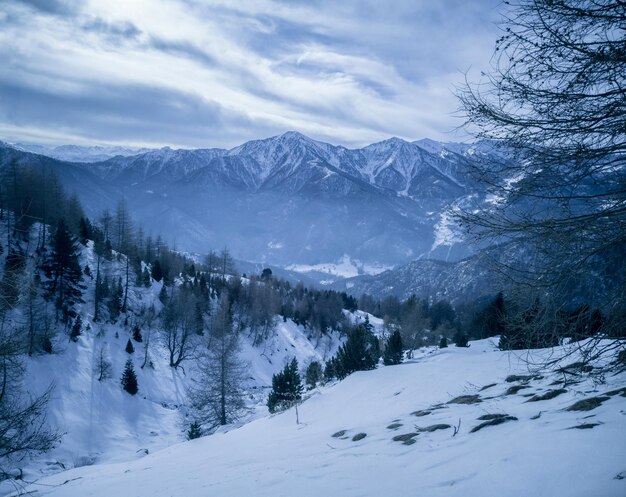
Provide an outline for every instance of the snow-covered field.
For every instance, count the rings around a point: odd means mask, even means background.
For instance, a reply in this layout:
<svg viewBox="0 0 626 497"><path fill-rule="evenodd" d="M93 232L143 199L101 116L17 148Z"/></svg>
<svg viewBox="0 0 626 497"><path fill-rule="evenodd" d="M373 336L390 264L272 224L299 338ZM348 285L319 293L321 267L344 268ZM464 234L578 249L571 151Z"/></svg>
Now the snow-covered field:
<svg viewBox="0 0 626 497"><path fill-rule="evenodd" d="M317 390L299 407L300 425L293 410L256 420L226 432L183 443L125 462L81 467L37 480L26 489L36 495L67 497L107 496L273 496L443 496L624 497L626 491L626 373L604 377L604 383L595 383L586 376L580 382L556 383L578 377L558 372L530 377L525 356L497 351L492 339L472 343L470 348L424 349L407 363L354 374L337 384ZM497 419L497 414L516 418L472 432L479 424ZM566 410L578 401L600 397L581 405L589 410ZM78 404L76 418L90 415ZM135 435L126 428L118 436L125 439ZM132 416L137 412L132 408L118 416ZM510 378L513 373L527 378ZM551 398L536 400L541 394ZM543 351L532 351L534 358Z"/></svg>

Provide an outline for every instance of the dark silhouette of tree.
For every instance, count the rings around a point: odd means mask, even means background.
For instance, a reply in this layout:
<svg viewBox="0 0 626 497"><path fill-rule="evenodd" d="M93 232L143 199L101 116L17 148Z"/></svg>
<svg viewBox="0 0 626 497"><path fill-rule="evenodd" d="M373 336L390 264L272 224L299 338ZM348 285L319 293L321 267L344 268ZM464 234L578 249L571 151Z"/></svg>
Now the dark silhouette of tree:
<svg viewBox="0 0 626 497"><path fill-rule="evenodd" d="M200 374L189 392L192 406L197 420L209 429L235 422L245 411L245 400L246 366L239 357L240 342L238 334L233 330L229 298L225 292L221 295L218 307L214 313L210 348L200 359L198 365Z"/></svg>
<svg viewBox="0 0 626 497"><path fill-rule="evenodd" d="M60 219L51 240L52 249L50 257L45 262L43 268L48 280L44 284L48 298L54 299L55 306L62 314L64 320L76 316L73 308L75 304L82 301L82 292L85 287L81 284L82 272L78 259L79 253L77 243L74 237L70 232L63 219Z"/></svg>
<svg viewBox="0 0 626 497"><path fill-rule="evenodd" d="M402 363L403 353L403 347L401 335L399 330L395 330L391 335L388 340L386 344L385 350L383 354L383 360L385 365L394 365Z"/></svg>
<svg viewBox="0 0 626 497"><path fill-rule="evenodd" d="M121 379L121 383L124 390L128 392L129 394L134 395L138 392L138 383L135 371L134 370L133 364L131 359L128 359L126 362L124 371Z"/></svg>
<svg viewBox="0 0 626 497"><path fill-rule="evenodd" d="M291 362L284 367L282 371L274 375L272 379L272 389L269 395L267 404L270 413L285 410L291 407L301 400L302 388L301 379L298 370L298 364L296 358L293 358Z"/></svg>
<svg viewBox="0 0 626 497"><path fill-rule="evenodd" d="M615 316L605 327L605 333L624 329L626 262L623 256L626 251L626 135L623 128L626 109L626 40L623 28L626 17L626 4L619 0L514 0L507 2L503 35L497 42L494 68L479 85L468 85L459 92L463 112L467 115L468 125L492 152L489 159L472 161L474 175L487 186L488 193L499 200L486 209L468 204L460 216L479 238L507 243L507 251L526 255L507 258L498 268L524 289L515 299L518 310L508 318L527 328L529 336L537 336L557 316L566 317L561 311L568 302L582 296L590 299L589 304ZM607 348L624 350L624 342L587 341L585 356L591 360ZM541 298L543 311L530 320L528 315L537 297Z"/></svg>

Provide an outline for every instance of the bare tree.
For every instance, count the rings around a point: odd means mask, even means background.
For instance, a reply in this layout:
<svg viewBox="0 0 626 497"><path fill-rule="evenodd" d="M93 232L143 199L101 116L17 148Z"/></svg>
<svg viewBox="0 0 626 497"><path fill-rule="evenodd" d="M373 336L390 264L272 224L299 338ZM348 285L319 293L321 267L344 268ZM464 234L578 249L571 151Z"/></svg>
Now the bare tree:
<svg viewBox="0 0 626 497"><path fill-rule="evenodd" d="M98 376L98 382L111 378L112 374L112 366L108 358L104 345L100 347L96 361L94 371Z"/></svg>
<svg viewBox="0 0 626 497"><path fill-rule="evenodd" d="M492 200L490 206L465 205L460 217L478 237L509 244L510 252L524 255L499 260L499 268L525 289L526 298L515 318L529 328L546 328L547 321L543 319L524 320L539 298L543 311L537 315L557 317L566 315L567 306L584 299L607 315L602 336L623 337L626 265L623 255L626 251L626 43L623 27L626 17L626 3L618 0L514 0L508 3L503 23L503 35L497 42L493 70L477 85L467 84L459 93L463 112L467 115L467 125L490 150L490 154L476 154L472 171L486 186ZM616 339L613 344L617 349L625 345Z"/></svg>
<svg viewBox="0 0 626 497"><path fill-rule="evenodd" d="M224 292L221 296L218 308L214 315L212 346L199 360L199 375L189 393L191 403L197 419L209 429L236 421L245 410L244 391L246 376L246 367L239 358L239 336L233 329L228 295Z"/></svg>
<svg viewBox="0 0 626 497"><path fill-rule="evenodd" d="M169 354L169 365L177 369L183 361L189 358L193 355L197 343L195 329L195 300L194 296L185 290L179 289L171 297L163 310L161 338Z"/></svg>
<svg viewBox="0 0 626 497"><path fill-rule="evenodd" d="M52 392L52 385L39 396L27 396L21 387L24 371L21 359L23 345L14 332L7 330L3 319L0 323L0 480L10 477L11 466L28 454L44 452L52 448L60 440L60 435L48 427L45 416L46 408Z"/></svg>

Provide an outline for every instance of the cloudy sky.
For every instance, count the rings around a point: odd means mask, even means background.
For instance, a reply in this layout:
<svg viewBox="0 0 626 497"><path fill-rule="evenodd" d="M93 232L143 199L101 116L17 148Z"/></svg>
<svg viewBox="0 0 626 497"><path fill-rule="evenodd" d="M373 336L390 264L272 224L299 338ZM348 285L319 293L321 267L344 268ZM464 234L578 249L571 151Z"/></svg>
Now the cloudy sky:
<svg viewBox="0 0 626 497"><path fill-rule="evenodd" d="M463 137L455 128L461 123L453 90L467 74L475 81L482 70L488 69L496 37L499 0L146 0L1 0L0 13L0 139L41 143L118 144L132 146L228 147L295 129L316 139L349 146L359 146L392 136L452 140Z"/></svg>

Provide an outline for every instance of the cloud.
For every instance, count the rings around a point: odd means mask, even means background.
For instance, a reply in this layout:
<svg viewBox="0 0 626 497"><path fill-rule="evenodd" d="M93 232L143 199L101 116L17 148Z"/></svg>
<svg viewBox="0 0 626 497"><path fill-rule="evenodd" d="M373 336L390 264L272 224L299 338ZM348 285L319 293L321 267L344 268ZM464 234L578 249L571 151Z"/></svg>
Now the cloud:
<svg viewBox="0 0 626 497"><path fill-rule="evenodd" d="M73 137L77 141L91 140L112 143L195 146L233 146L245 140L296 129L315 138L356 147L392 135L410 138L450 139L448 132L461 123L452 117L457 105L452 89L468 68L484 69L488 65L495 36L496 0L435 2L407 0L382 4L374 0L308 1L251 0L244 3L215 0L134 0L86 1L78 11L62 1L24 1L0 5L0 63L9 70L0 73L0 130L9 130L18 140L21 128L25 136L50 130L50 135Z"/></svg>

